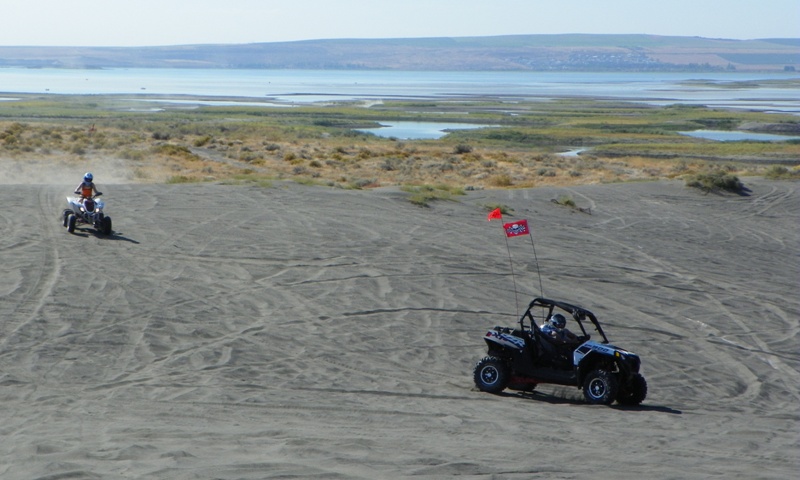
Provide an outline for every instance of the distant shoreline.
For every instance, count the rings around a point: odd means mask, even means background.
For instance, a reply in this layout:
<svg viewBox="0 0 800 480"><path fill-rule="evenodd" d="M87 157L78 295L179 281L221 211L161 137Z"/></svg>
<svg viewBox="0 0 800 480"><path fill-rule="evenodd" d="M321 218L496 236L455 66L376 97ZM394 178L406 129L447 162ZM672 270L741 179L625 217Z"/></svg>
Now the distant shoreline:
<svg viewBox="0 0 800 480"><path fill-rule="evenodd" d="M428 71L619 72L769 72L800 71L800 39L765 39L741 40L649 35L616 35L574 34L570 35L514 35L481 37L381 39L349 39L220 45L193 45L142 47L66 47L0 46L0 66L43 68L167 68L290 69Z"/></svg>
<svg viewBox="0 0 800 480"><path fill-rule="evenodd" d="M800 114L800 101L794 93L800 86L800 76L783 73L719 73L703 75L684 73L614 73L453 72L290 70L172 69L134 69L110 68L91 70L57 69L0 68L2 96L37 95L76 95L122 97L141 99L259 102L272 106L300 104L432 100L473 101L483 99L502 102L539 101L554 98L573 98L651 103L658 106L674 104L704 105L716 108L739 108L755 111L776 111Z"/></svg>

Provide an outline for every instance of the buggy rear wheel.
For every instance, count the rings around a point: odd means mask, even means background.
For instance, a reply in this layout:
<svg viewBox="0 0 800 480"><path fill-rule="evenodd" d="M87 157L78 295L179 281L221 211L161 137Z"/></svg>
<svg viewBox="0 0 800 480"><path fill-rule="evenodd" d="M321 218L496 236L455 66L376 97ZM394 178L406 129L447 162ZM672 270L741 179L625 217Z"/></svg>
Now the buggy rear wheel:
<svg viewBox="0 0 800 480"><path fill-rule="evenodd" d="M588 374L585 379L583 386L584 396L588 404L596 404L609 405L617 398L618 386L618 381L615 375L603 369L596 369Z"/></svg>
<svg viewBox="0 0 800 480"><path fill-rule="evenodd" d="M479 390L490 393L499 393L507 387L510 379L510 374L508 366L499 358L490 356L484 358L475 365L474 372L474 380L475 384Z"/></svg>

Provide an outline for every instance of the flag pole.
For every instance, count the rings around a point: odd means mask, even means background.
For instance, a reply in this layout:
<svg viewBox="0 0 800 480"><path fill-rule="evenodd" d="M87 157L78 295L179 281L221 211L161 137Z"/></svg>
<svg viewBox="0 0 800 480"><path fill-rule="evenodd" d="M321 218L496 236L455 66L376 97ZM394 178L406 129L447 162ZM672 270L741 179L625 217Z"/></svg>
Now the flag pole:
<svg viewBox="0 0 800 480"><path fill-rule="evenodd" d="M512 279L514 287L514 291L516 312L518 318L520 314L519 309L519 303L516 283L514 271L513 266L513 261L512 259L508 237L505 233L505 228L503 228L508 254L509 261ZM503 221L501 217L501 226Z"/></svg>
<svg viewBox="0 0 800 480"><path fill-rule="evenodd" d="M534 257L536 264L537 273L540 285L540 291L541 297L545 297L543 287L542 278L540 270L538 258L536 252L534 243L531 231L529 230L529 235L533 251Z"/></svg>
<svg viewBox="0 0 800 480"><path fill-rule="evenodd" d="M500 208L496 208L488 214L487 219L490 221L494 219L499 219L501 222L501 227L503 230L506 243L512 279L514 290L515 301L516 309L517 316L519 316L519 304L518 295L514 271L513 266L513 260L511 254L510 247L508 239L508 235L505 229L505 224L503 218Z"/></svg>
<svg viewBox="0 0 800 480"><path fill-rule="evenodd" d="M526 219L522 219L516 222L504 224L502 213L500 208L496 208L488 214L488 220L496 219L500 219L506 239L506 243L514 288L515 299L517 311L517 315L519 315L519 304L518 295L511 253L508 238L514 236L519 236L527 233L530 239L536 264L536 268L539 281L540 293L541 297L544 297L543 283L539 263L531 230Z"/></svg>

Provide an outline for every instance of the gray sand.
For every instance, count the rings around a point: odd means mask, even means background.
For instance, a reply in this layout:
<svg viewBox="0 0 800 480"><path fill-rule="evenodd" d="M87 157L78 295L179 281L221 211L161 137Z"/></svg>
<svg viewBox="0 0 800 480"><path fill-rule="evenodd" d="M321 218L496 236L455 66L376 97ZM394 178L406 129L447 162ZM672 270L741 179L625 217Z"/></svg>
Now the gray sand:
<svg viewBox="0 0 800 480"><path fill-rule="evenodd" d="M105 239L84 228L71 235L60 225L59 214L73 185L0 185L0 263L0 477L4 479L68 479L467 478L526 479L536 478L785 479L797 475L799 454L800 184L744 178L751 195L706 195L673 182L478 192L423 208L411 205L398 190L348 191L281 183L269 188L216 185L108 185L99 178L117 234ZM529 219L546 296L582 305L599 315L612 342L641 354L650 393L641 408L588 406L578 389L541 385L533 395L481 393L472 386L472 366L486 353L482 335L494 325L514 325L521 307L541 292L529 236L509 239L515 275L511 277L507 246L499 222L488 222L482 205L494 202L514 208L510 219ZM550 202L567 193L591 215Z"/></svg>

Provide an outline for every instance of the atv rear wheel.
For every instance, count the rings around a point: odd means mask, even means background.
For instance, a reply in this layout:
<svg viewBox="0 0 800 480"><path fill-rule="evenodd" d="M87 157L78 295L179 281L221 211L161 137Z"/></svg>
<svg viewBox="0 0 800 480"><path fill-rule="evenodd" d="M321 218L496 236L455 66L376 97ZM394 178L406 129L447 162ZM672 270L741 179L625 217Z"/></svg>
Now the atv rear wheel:
<svg viewBox="0 0 800 480"><path fill-rule="evenodd" d="M510 374L508 366L499 358L490 356L484 358L475 365L474 372L474 380L475 384L479 390L490 393L499 393L507 387L510 379Z"/></svg>
<svg viewBox="0 0 800 480"><path fill-rule="evenodd" d="M70 214L67 218L67 229L69 233L74 233L77 218L74 214Z"/></svg>
<svg viewBox="0 0 800 480"><path fill-rule="evenodd" d="M596 369L588 374L584 380L583 389L584 396L588 404L596 404L609 405L617 398L618 386L618 381L615 375L603 369Z"/></svg>
<svg viewBox="0 0 800 480"><path fill-rule="evenodd" d="M646 381L642 375L636 372L631 378L627 385L621 385L619 391L617 398L617 402L622 405L629 406L638 406L643 402L647 394L647 385Z"/></svg>

